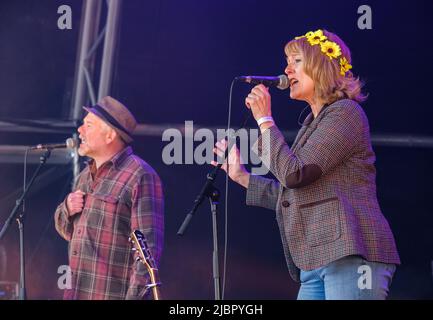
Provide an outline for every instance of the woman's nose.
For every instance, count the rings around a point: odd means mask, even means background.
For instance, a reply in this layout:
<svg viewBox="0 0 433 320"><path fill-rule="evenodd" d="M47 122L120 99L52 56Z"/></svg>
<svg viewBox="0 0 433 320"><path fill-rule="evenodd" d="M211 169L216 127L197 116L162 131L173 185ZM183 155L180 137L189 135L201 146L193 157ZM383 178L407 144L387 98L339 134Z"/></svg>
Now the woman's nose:
<svg viewBox="0 0 433 320"><path fill-rule="evenodd" d="M294 71L292 64L288 64L286 68L285 67L285 71L286 75L292 74Z"/></svg>

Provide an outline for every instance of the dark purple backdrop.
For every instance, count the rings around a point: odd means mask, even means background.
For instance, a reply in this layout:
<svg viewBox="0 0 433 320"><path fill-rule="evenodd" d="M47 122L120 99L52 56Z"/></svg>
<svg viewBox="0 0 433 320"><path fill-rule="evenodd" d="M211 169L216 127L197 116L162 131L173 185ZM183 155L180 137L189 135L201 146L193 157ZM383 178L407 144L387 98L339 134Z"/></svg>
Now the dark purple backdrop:
<svg viewBox="0 0 433 320"><path fill-rule="evenodd" d="M125 0L123 5L120 39L112 95L128 105L140 122L153 124L182 123L188 119L202 125L225 127L230 83L235 76L246 74L274 75L283 73L285 65L283 45L293 37L321 27L336 32L352 49L353 71L365 81L369 99L363 106L369 118L372 133L427 135L433 136L431 92L432 88L433 54L431 37L433 5L431 1L240 1L162 1ZM67 0L4 0L0 5L0 119L66 119L70 108L82 2ZM397 271L390 295L394 299L433 298L432 260L433 256L432 174L433 150L425 148L376 147L378 196L384 213L394 231L403 264ZM165 297L172 299L213 299L211 218L207 202L202 205L190 225L184 237L178 237L176 233L204 181L209 166L187 165L165 165L160 156L165 143L160 137L137 137L134 150L156 169L164 182L166 206L165 246L160 268ZM288 276L273 212L262 209L245 207L242 187L230 184L229 237L226 294L227 299L294 299L298 287ZM48 165L45 170L53 169L53 181L33 190L27 201L26 244L28 296L32 299L60 299L62 293L57 287L57 266L67 263L67 243L55 233L52 216L55 208L68 191L72 174L68 167ZM3 223L13 206L17 195L10 195L22 185L22 165L0 163L0 218ZM298 130L297 119L305 104L289 100L287 91L273 91L273 114L281 129ZM13 224L0 245L6 248L8 265L4 280L18 281L18 230ZM67 136L0 132L0 144L33 144L43 142L61 141ZM243 100L250 87L236 84L233 97L233 123L240 123L244 111ZM73 30L57 30L57 8L63 4L71 5L73 12ZM357 28L358 6L370 4L373 15L373 30L361 30ZM223 219L219 220L220 251L223 251ZM224 180L222 174L217 183L223 190Z"/></svg>

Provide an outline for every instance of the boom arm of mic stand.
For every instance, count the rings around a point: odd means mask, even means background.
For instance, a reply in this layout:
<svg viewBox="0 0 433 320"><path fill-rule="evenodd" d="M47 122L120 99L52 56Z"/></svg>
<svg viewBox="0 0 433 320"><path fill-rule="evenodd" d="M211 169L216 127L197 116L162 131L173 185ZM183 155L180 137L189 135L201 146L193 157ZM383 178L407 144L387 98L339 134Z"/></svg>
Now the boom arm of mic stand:
<svg viewBox="0 0 433 320"><path fill-rule="evenodd" d="M23 193L20 198L16 200L16 202L15 206L3 226L0 232L0 241L6 232L12 220L15 216L18 210L22 204L29 190L36 178L43 165L44 165L46 161L49 157L51 153L51 149L47 149L44 154L40 159L40 163L34 173L25 190L23 190Z"/></svg>
<svg viewBox="0 0 433 320"><path fill-rule="evenodd" d="M193 215L196 211L200 204L202 203L205 196L210 196L212 193L214 188L213 183L218 173L221 168L223 163L228 157L229 151L232 147L230 144L225 151L225 154L222 163L218 163L216 167L207 175L207 180L204 185L194 203L192 208L185 218L182 224L177 233L179 235L183 235ZM252 113L248 112L245 117L241 126L237 130L244 128Z"/></svg>
<svg viewBox="0 0 433 320"><path fill-rule="evenodd" d="M177 233L179 235L183 235L193 215L196 211L201 203L203 202L204 198L208 196L213 192L213 187L214 189L213 183L223 163L219 163L212 171L212 172L207 175L207 179L205 183L198 196L194 202L193 206L189 213L187 215ZM228 147L225 152L225 158L227 158L228 151Z"/></svg>

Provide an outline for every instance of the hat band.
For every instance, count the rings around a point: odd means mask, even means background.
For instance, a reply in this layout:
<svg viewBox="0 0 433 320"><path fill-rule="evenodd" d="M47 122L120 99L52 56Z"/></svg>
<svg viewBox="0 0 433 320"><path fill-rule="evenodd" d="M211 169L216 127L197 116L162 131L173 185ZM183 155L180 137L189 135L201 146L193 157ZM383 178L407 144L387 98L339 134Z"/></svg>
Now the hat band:
<svg viewBox="0 0 433 320"><path fill-rule="evenodd" d="M114 127L120 130L121 130L130 136L131 136L130 132L127 130L113 117L104 109L99 105L97 105L97 104L91 107L98 113Z"/></svg>

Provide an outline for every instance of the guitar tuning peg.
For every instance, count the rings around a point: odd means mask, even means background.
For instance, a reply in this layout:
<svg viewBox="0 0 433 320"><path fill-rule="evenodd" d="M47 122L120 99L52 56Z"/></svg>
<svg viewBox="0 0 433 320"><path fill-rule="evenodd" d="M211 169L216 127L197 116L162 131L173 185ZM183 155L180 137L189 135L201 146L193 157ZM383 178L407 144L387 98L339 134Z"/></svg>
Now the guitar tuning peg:
<svg viewBox="0 0 433 320"><path fill-rule="evenodd" d="M128 242L132 242L132 241L131 237L128 237Z"/></svg>
<svg viewBox="0 0 433 320"><path fill-rule="evenodd" d="M133 251L134 253L137 249L134 247L130 249Z"/></svg>
<svg viewBox="0 0 433 320"><path fill-rule="evenodd" d="M137 256L135 259L135 261L140 261L141 260L140 256Z"/></svg>

